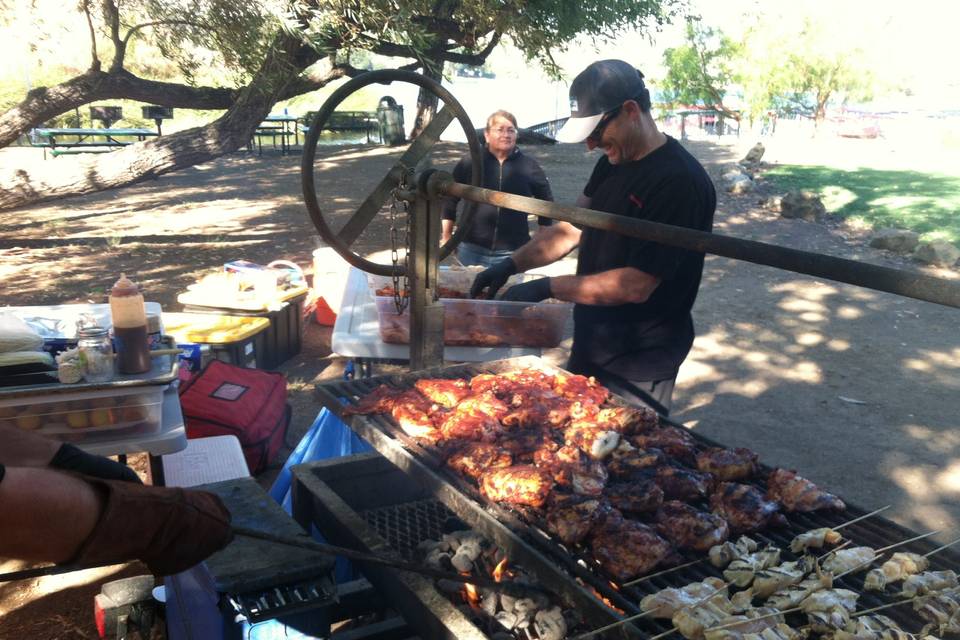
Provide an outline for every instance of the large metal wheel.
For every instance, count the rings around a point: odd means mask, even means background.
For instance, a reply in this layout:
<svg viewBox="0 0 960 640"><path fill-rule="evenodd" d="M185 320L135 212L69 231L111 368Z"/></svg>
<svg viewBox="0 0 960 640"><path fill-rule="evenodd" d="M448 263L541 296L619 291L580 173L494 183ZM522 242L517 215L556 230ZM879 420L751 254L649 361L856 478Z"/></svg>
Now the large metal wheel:
<svg viewBox="0 0 960 640"><path fill-rule="evenodd" d="M365 73L349 81L332 94L322 106L305 137L301 168L303 195L310 217L324 241L350 264L366 272L386 276L409 276L402 264L383 265L366 259L355 252L351 247L373 220L401 181L406 178L412 190L412 170L426 155L452 120L456 118L466 134L473 166L471 181L472 186L482 186L482 158L481 147L472 124L463 108L450 93L434 80L413 72L396 70L379 70ZM436 95L444 104L425 129L403 154L340 230L335 232L327 222L318 203L314 179L314 165L319 135L334 111L347 96L364 87L373 84L388 84L396 81L412 83L426 89ZM474 202L466 201L465 210L451 239L440 248L440 260L448 256L459 243L471 223L476 206Z"/></svg>

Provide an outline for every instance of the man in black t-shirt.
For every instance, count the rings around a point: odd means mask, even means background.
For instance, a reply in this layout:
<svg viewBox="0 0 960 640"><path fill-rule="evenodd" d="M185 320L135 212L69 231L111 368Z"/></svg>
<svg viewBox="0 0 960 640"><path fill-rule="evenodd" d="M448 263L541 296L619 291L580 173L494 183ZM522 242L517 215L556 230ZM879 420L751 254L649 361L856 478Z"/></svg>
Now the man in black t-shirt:
<svg viewBox="0 0 960 640"><path fill-rule="evenodd" d="M694 334L691 312L703 270L703 254L592 228L581 229L560 221L542 232L513 255L478 275L470 293L475 296L486 288L492 297L511 274L554 262L579 246L576 275L543 278L509 288L501 298L507 300L538 301L550 297L576 302L574 339L568 368L573 372L593 376L619 394L643 401L665 414L669 411L676 374L692 345ZM716 202L715 188L700 163L676 141L658 130L650 112L650 96L639 71L621 60L604 60L592 64L576 77L570 88L571 117L557 136L561 142L586 142L588 149L600 148L603 152L577 205L615 214L711 232Z"/></svg>

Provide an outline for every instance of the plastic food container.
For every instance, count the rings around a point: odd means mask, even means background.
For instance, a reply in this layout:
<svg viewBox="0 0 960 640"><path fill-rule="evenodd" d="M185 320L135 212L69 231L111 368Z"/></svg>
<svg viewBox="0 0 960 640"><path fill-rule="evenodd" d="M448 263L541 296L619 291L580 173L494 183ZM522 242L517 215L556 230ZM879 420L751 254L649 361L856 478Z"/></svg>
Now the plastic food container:
<svg viewBox="0 0 960 640"><path fill-rule="evenodd" d="M444 310L444 344L450 346L476 346L487 347L510 346L541 348L556 347L563 337L565 325L573 307L572 303L548 301L537 303L440 297ZM385 343L408 344L410 339L409 323L410 315L408 310L398 315L393 295L376 294L393 285L391 278L368 275L368 282L377 307L380 337ZM448 270L440 269L440 289L466 294L476 272L468 269ZM535 278L526 274L518 274L505 286Z"/></svg>
<svg viewBox="0 0 960 640"><path fill-rule="evenodd" d="M255 368L258 363L258 359L266 350L266 332L270 326L270 320L265 318L191 313L163 313L163 322L168 334L175 337L178 347L185 348L194 344L208 345L214 358L234 365Z"/></svg>
<svg viewBox="0 0 960 640"><path fill-rule="evenodd" d="M33 431L67 441L76 442L95 440L100 436L107 438L130 435L145 435L159 432L161 425L161 405L166 384L136 387L107 389L95 391L26 396L0 400L0 424Z"/></svg>

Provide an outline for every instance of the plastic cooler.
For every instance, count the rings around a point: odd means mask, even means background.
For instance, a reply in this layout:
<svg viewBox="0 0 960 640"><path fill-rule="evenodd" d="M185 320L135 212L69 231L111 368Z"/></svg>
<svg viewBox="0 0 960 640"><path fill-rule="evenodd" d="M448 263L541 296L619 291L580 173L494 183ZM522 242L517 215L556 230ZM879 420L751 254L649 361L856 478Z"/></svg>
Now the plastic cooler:
<svg viewBox="0 0 960 640"><path fill-rule="evenodd" d="M493 347L510 346L540 348L556 347L563 337L565 325L572 309L572 304L558 301L538 303L471 299L465 297L476 271L468 269L440 269L441 304L444 308L444 344L450 346L472 346ZM392 288L392 278L368 274L368 283L376 302L381 340L387 343L404 344L409 343L410 311L398 314L393 296L383 294ZM532 278L527 274L517 274L507 285ZM461 298L443 297L444 293L465 295Z"/></svg>
<svg viewBox="0 0 960 640"><path fill-rule="evenodd" d="M22 396L0 400L0 424L31 431L67 441L78 443L134 435L147 435L159 432L161 424L161 406L166 385L149 385L124 388L113 388L80 392Z"/></svg>
<svg viewBox="0 0 960 640"><path fill-rule="evenodd" d="M264 318L270 321L270 325L263 333L263 352L257 354L257 366L262 369L273 369L300 352L302 343L303 309L308 292L307 286L298 286L279 293L274 299L267 301L253 297L243 298L239 296L235 299L225 298L211 299L207 292L199 290L191 290L178 295L178 302L184 305L184 311L196 314L209 314L242 317Z"/></svg>
<svg viewBox="0 0 960 640"><path fill-rule="evenodd" d="M239 366L256 368L259 360L267 352L266 341L266 333L270 326L270 320L262 317L245 317L199 313L164 313L162 319L165 332L175 338L178 346L185 347L196 344L207 345L214 359Z"/></svg>

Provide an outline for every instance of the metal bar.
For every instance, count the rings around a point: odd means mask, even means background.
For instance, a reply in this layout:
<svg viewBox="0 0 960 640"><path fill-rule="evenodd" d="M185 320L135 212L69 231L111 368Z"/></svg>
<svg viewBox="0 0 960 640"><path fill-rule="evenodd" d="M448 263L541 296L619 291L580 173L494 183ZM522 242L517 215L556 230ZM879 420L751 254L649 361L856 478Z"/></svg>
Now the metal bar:
<svg viewBox="0 0 960 640"><path fill-rule="evenodd" d="M890 293L960 309L960 284L934 277L775 245L643 220L486 189L455 182L449 175L437 175L435 179L439 193L481 203L485 203L598 229L611 231L688 250L718 255Z"/></svg>
<svg viewBox="0 0 960 640"><path fill-rule="evenodd" d="M442 364L444 344L443 335L444 328L442 304L437 300L440 222L440 208L427 198L418 198L414 201L410 231L410 275L410 364L413 369L422 369Z"/></svg>
<svg viewBox="0 0 960 640"><path fill-rule="evenodd" d="M453 110L444 106L433 118L424 130L404 153L394 166L367 197L354 215L341 229L337 235L346 246L351 246L380 210L387 197L399 181L404 172L413 168L427 153L438 140L443 132L455 117Z"/></svg>

